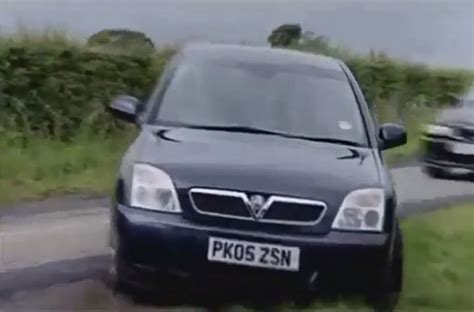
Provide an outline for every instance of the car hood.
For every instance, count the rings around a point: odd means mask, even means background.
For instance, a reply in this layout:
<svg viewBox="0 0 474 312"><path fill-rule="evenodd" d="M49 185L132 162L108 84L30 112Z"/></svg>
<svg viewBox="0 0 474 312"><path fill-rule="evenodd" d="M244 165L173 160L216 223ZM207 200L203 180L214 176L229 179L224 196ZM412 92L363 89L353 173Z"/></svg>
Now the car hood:
<svg viewBox="0 0 474 312"><path fill-rule="evenodd" d="M448 125L454 124L459 125L474 126L474 108L452 108L448 109L442 111L437 117L437 122L443 124L450 124Z"/></svg>
<svg viewBox="0 0 474 312"><path fill-rule="evenodd" d="M142 148L140 161L152 164L166 171L172 178L178 189L187 189L193 187L203 187L235 190L327 200L341 200L349 191L361 187L372 187L381 185L379 172L374 153L371 149L351 147L336 144L316 142L297 139L291 139L268 135L189 129L176 129L165 131L152 130L142 131Z"/></svg>

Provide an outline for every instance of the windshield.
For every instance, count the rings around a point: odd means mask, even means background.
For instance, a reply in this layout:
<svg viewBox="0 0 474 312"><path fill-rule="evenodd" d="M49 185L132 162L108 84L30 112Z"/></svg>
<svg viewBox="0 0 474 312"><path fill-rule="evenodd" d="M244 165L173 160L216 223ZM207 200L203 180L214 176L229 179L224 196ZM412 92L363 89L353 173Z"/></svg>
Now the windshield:
<svg viewBox="0 0 474 312"><path fill-rule="evenodd" d="M364 145L366 141L359 107L352 89L343 72L331 71L311 66L302 66L220 61L197 61L180 64L162 98L157 120L158 124L173 123L192 126L236 126L251 127L310 137L331 138L355 142Z"/></svg>

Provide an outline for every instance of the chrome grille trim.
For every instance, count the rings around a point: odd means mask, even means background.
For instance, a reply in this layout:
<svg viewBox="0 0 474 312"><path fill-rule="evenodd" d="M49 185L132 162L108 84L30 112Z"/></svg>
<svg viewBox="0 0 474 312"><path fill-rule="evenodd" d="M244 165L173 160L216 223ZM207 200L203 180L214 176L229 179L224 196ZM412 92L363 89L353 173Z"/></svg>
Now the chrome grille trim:
<svg viewBox="0 0 474 312"><path fill-rule="evenodd" d="M189 195L191 203L195 211L197 211L199 214L211 216L228 218L240 220L253 220L251 213L249 213L250 217L244 217L227 214L221 213L216 213L203 211L198 208L193 198L192 194L195 193L206 194L239 198L245 203L248 199L245 193L231 191L212 189L194 188L189 191Z"/></svg>
<svg viewBox="0 0 474 312"><path fill-rule="evenodd" d="M258 215L255 214L250 207L250 203L249 196L244 192L202 188L193 188L188 192L193 209L200 214L217 217L250 221L262 223L288 225L309 226L313 226L319 224L326 214L328 208L326 203L321 201L315 200L273 195L268 198L267 201L260 211ZM246 209L248 210L250 217L244 217L221 213L207 212L198 208L192 196L193 193L206 194L212 195L232 197L241 199ZM318 206L323 208L319 215L318 219L310 221L294 221L288 220L288 221L276 219L268 219L262 218L275 202Z"/></svg>
<svg viewBox="0 0 474 312"><path fill-rule="evenodd" d="M325 202L315 200L278 196L274 195L269 197L268 202L262 210L266 208L265 212L270 209L271 205L276 202L285 203L300 204L317 206L321 206L324 208L319 215L318 219L311 221L289 221L274 219L258 219L259 222L265 223L280 224L289 225L312 226L317 225L322 219L324 217L327 210L327 206Z"/></svg>

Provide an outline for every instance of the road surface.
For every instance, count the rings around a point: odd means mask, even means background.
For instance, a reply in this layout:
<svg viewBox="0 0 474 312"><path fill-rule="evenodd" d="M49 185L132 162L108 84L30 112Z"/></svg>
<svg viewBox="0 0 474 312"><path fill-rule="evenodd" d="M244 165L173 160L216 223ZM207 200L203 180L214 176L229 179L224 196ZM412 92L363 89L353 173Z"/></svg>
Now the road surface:
<svg viewBox="0 0 474 312"><path fill-rule="evenodd" d="M151 305L145 306L134 303L123 297L113 295L105 285L110 255L107 247L108 199L72 196L67 198L49 199L41 202L20 204L0 210L3 214L0 218L0 311L52 309L57 310L85 310L135 311L157 310L156 306ZM457 201L474 200L473 181L432 180L426 177L416 165L391 170L397 188L400 213L403 217L441 207ZM181 311L186 307L178 304L175 309Z"/></svg>

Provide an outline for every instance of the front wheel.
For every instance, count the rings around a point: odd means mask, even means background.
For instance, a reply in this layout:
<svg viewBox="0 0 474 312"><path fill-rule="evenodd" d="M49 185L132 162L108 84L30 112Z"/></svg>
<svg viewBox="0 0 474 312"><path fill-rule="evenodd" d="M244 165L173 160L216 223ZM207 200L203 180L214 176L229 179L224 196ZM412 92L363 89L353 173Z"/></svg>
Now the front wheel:
<svg viewBox="0 0 474 312"><path fill-rule="evenodd" d="M109 269L109 285L112 289L114 293L129 293L134 290L133 285L129 283L125 277L125 268L122 261L114 255L111 265Z"/></svg>
<svg viewBox="0 0 474 312"><path fill-rule="evenodd" d="M398 224L397 224L395 241L394 242L394 248L391 262L386 273L379 282L380 288L367 296L368 302L374 309L375 312L384 311L394 311L398 303L403 284L403 240L402 233Z"/></svg>

